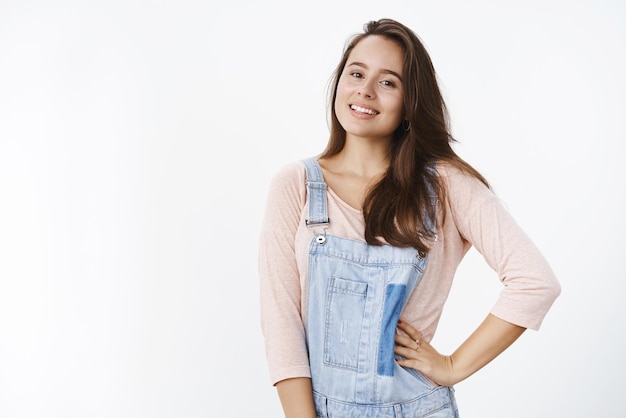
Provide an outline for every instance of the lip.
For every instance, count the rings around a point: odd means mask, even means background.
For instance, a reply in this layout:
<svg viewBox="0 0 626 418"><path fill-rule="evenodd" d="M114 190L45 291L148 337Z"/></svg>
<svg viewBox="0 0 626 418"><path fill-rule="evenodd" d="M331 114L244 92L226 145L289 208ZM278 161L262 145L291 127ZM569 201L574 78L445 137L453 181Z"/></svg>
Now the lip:
<svg viewBox="0 0 626 418"><path fill-rule="evenodd" d="M358 103L350 103L348 106L351 112L356 115L363 117L373 117L381 113L377 110L369 106ZM361 112L357 110L353 109L353 107L358 107L372 112L374 113Z"/></svg>

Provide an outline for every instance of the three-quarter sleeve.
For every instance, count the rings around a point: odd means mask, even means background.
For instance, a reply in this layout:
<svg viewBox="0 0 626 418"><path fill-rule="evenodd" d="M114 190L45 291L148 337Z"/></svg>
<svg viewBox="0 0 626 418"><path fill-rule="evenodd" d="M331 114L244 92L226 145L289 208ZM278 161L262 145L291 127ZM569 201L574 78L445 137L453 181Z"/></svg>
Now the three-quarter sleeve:
<svg viewBox="0 0 626 418"><path fill-rule="evenodd" d="M275 175L270 184L260 236L258 265L260 284L260 314L271 381L274 384L284 379L298 377L310 377L310 372L301 307L302 305L301 279L298 268L295 245L296 236L306 196L304 165L293 163L284 167Z"/></svg>
<svg viewBox="0 0 626 418"><path fill-rule="evenodd" d="M496 195L480 181L453 168L448 167L443 169L448 203L452 219L461 236L478 250L492 269L496 271L504 287L491 311L492 314L504 320L523 327L537 330L551 306L560 293L560 286L554 273L547 261L534 243L513 218Z"/></svg>

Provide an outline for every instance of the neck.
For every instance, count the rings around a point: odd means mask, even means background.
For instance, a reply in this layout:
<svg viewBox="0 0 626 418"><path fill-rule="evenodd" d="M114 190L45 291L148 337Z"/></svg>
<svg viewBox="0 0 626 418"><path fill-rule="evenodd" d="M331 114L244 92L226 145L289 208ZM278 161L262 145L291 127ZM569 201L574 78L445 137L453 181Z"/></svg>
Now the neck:
<svg viewBox="0 0 626 418"><path fill-rule="evenodd" d="M331 157L342 169L342 171L348 171L365 178L370 178L377 176L386 171L389 166L390 160L390 141L379 140L375 141L352 137L348 135L343 149L336 155Z"/></svg>

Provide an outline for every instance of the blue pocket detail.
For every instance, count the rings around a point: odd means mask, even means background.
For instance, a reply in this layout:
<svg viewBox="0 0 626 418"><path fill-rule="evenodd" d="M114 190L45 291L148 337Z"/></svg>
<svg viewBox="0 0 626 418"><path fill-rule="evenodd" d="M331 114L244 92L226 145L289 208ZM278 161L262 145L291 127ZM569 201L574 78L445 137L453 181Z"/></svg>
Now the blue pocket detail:
<svg viewBox="0 0 626 418"><path fill-rule="evenodd" d="M381 322L381 330L378 354L378 362L377 371L378 375L387 376L394 376L394 347L395 343L394 339L398 320L402 309L406 289L406 285L402 284L391 284L386 287L383 314Z"/></svg>

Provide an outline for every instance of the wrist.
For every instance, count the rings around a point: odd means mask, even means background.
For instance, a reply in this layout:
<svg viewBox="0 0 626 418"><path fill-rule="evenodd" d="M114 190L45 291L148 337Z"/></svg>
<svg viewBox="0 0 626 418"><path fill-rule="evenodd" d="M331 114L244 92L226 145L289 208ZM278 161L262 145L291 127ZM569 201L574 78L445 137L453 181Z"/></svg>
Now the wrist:
<svg viewBox="0 0 626 418"><path fill-rule="evenodd" d="M473 373L467 369L459 360L457 355L453 354L445 356L445 360L447 367L448 371L448 386L452 386L457 384L469 377Z"/></svg>

